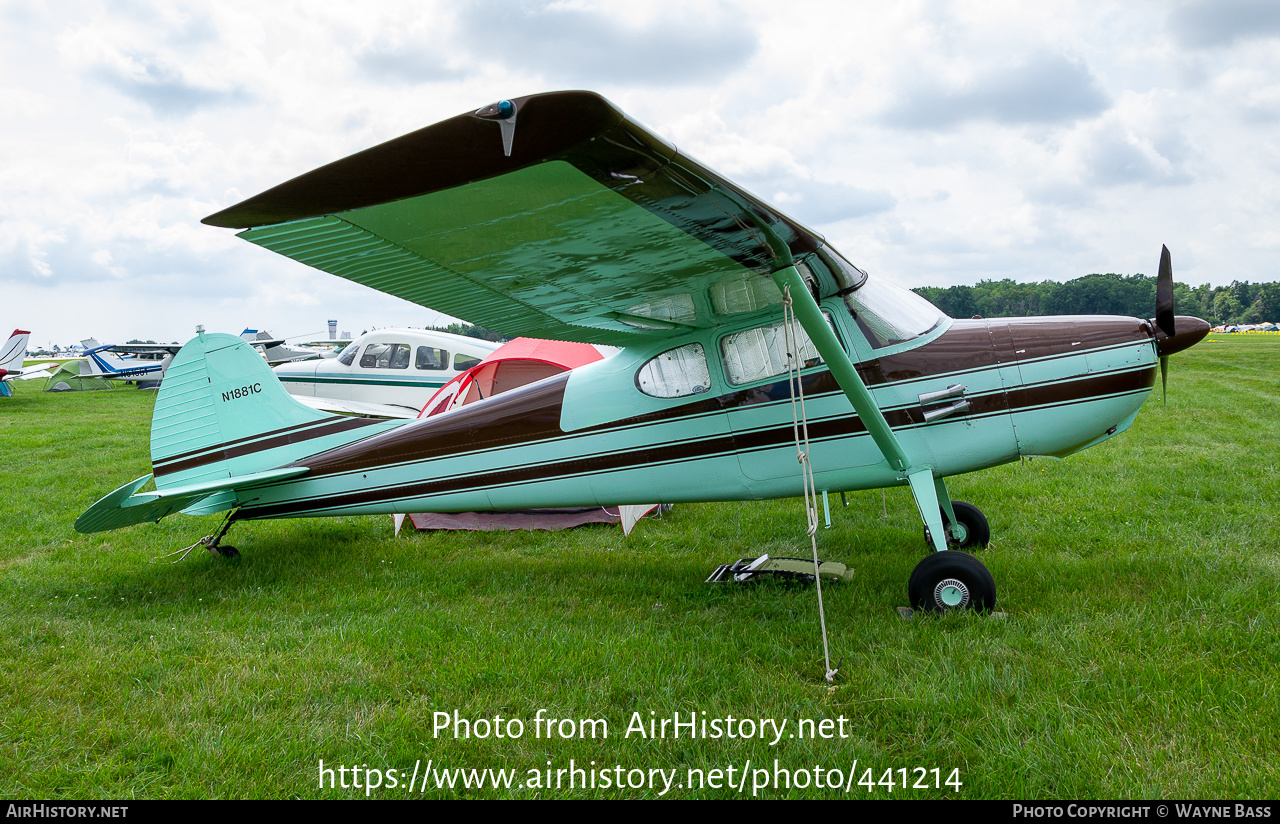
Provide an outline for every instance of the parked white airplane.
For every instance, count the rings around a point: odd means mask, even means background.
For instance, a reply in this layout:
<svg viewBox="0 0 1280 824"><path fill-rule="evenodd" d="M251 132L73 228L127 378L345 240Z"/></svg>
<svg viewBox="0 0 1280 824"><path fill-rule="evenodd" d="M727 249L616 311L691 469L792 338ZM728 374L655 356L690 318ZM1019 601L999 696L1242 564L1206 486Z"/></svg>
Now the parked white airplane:
<svg viewBox="0 0 1280 824"><path fill-rule="evenodd" d="M289 393L311 406L328 411L376 417L414 418L440 387L480 361L501 344L433 330L394 328L368 332L347 345L337 358L282 364L273 369Z"/></svg>
<svg viewBox="0 0 1280 824"><path fill-rule="evenodd" d="M45 363L29 367L23 367L30 332L16 329L0 350L0 384L16 379L30 379L40 377L47 377L47 370L57 365L53 363ZM7 396L11 394L8 387L0 385L0 395Z"/></svg>
<svg viewBox="0 0 1280 824"><path fill-rule="evenodd" d="M284 339L274 339L269 332L246 328L239 336L247 341L256 349L262 352L268 363L273 367L280 364L301 361L320 359L322 354L314 349L289 346Z"/></svg>
<svg viewBox="0 0 1280 824"><path fill-rule="evenodd" d="M82 354L88 366L88 373L105 379L139 383L154 383L160 381L173 357L182 346L178 344L140 344L102 345L91 338L81 342L85 348Z"/></svg>

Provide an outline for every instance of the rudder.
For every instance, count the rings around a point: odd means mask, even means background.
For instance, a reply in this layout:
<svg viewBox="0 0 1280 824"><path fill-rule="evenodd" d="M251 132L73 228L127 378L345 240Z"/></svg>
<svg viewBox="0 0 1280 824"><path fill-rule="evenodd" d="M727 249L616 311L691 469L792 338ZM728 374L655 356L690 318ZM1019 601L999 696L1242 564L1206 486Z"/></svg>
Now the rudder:
<svg viewBox="0 0 1280 824"><path fill-rule="evenodd" d="M151 431L151 456L157 489L257 473L320 451L332 441L327 436L366 426L373 421L333 416L308 407L291 398L261 355L240 337L202 332L182 348L168 368L156 400ZM351 433L340 440L352 440Z"/></svg>
<svg viewBox="0 0 1280 824"><path fill-rule="evenodd" d="M19 329L15 329L13 333L4 344L0 346L0 374L4 374L6 371L19 372L22 368L30 332Z"/></svg>

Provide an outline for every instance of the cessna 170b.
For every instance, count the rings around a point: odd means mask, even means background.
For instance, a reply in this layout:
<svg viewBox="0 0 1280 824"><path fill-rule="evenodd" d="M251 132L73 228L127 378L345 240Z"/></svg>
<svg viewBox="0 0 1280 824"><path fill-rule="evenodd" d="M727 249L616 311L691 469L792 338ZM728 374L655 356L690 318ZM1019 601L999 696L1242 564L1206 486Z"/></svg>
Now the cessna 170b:
<svg viewBox="0 0 1280 824"><path fill-rule="evenodd" d="M992 608L996 592L991 574L967 549L987 543L989 527L976 507L949 500L945 478L1036 455L1063 456L1102 442L1128 427L1153 387L1157 360L1194 344L1209 330L1203 320L1174 316L1168 251L1161 260L1155 320L1099 316L951 320L921 298L851 264L818 235L696 162L591 92L558 92L500 101L336 161L204 219L208 225L241 229L240 237L325 271L507 334L619 346L620 353L451 412L406 422L328 416L294 401L248 344L232 336L200 333L175 357L157 398L151 437L155 490L140 492L152 475L127 483L79 516L77 530L91 532L157 520L174 512L230 512L222 531L201 541L215 552L231 522L263 518L778 498L800 495L791 396L803 392L810 443L808 462L818 491L909 486L934 550L914 571L908 587L912 603L929 609Z"/></svg>

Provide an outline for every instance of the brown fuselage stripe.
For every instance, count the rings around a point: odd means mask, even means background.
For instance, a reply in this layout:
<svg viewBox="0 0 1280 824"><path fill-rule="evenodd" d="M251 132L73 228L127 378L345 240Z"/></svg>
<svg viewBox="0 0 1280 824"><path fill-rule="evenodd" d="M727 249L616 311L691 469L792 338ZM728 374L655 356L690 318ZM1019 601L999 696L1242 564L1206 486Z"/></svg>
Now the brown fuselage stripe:
<svg viewBox="0 0 1280 824"><path fill-rule="evenodd" d="M309 477L358 471L564 437L566 433L560 428L564 390L569 376L567 372L541 382L497 396L470 412L452 415L417 426L390 431L370 441L343 446L294 463L310 467ZM786 401L790 396L789 382L783 380L587 428L573 434L591 434L733 410L756 405ZM984 322L966 322L959 332L958 349L970 354L959 362L947 347L939 346L952 332L920 349L938 347L941 352L918 354L910 379L929 377L925 369L946 373L966 364L971 368L999 368ZM804 377L804 394L810 398L843 392L833 376L825 370ZM885 413L891 425L900 426L923 422L923 410L895 415L891 409ZM970 399L986 412L995 410L989 404L1004 404L1004 391L1000 390ZM870 361L863 376L885 384L879 361ZM903 373L910 352L895 356L894 370ZM1074 357L1084 353L1064 343L1058 357ZM975 358L983 352L974 337L986 338L986 358ZM1024 387L1014 391L1039 391L1038 387Z"/></svg>
<svg viewBox="0 0 1280 824"><path fill-rule="evenodd" d="M622 452L579 457L554 463L528 465L477 474L370 489L323 498L321 507L303 499L256 508L248 504L241 509L242 518L254 519L349 507L398 499L410 499L477 488L487 488L666 463L712 457L716 455L770 449L793 442L793 429L789 425L747 433L737 433ZM1008 394L1011 402L1006 406L1003 393L989 396L985 412L975 406L965 418L1033 408L1088 402L1100 397L1150 390L1156 370L1152 367L1021 389ZM809 425L810 440L816 441L860 435L867 430L855 414ZM901 409L885 414L892 428L903 428L924 423L919 409ZM315 470L308 477L318 476Z"/></svg>
<svg viewBox="0 0 1280 824"><path fill-rule="evenodd" d="M220 443L215 446L207 446L167 456L155 463L159 465L236 445L269 437L287 432L299 430L321 425L341 419L341 416L333 415L323 419L289 426L263 432L230 441Z"/></svg>
<svg viewBox="0 0 1280 824"><path fill-rule="evenodd" d="M153 472L157 478L170 474L278 447L307 441L382 422L376 419L336 416L326 421L275 431L282 434L242 439L207 450L197 450L201 453L188 458L174 458L153 466Z"/></svg>
<svg viewBox="0 0 1280 824"><path fill-rule="evenodd" d="M564 389L570 375L566 372L532 385L508 392L460 415L449 415L415 426L392 430L373 440L342 446L305 459L311 477L413 462L564 437L560 424ZM1029 326L1012 335L1007 321L957 320L943 335L925 346L857 364L859 375L868 386L1019 365L1014 346L1031 344L1023 338ZM1131 318L1082 318L1050 321L1057 335L1033 346L1035 359L1079 356L1093 349L1151 340L1143 323ZM576 434L590 434L784 401L791 396L788 382L783 380L584 429ZM366 419L334 417L339 428L292 438L286 434L325 424L326 420L278 430L220 446L171 457L155 466L158 476L329 434L373 422ZM810 398L843 392L830 372L825 370L804 376L804 393ZM971 417L1005 408L1003 390L971 398ZM890 425L901 426L924 422L921 409L887 414ZM1036 387L1023 387L1014 392L1028 392ZM756 437L753 433L743 433L744 440Z"/></svg>

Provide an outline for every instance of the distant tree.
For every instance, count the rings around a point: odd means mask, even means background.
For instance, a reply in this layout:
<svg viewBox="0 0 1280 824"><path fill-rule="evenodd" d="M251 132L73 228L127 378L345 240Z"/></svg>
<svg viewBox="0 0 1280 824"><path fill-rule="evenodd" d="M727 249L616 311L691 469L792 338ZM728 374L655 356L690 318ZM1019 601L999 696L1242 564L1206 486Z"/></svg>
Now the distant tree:
<svg viewBox="0 0 1280 824"><path fill-rule="evenodd" d="M1155 313L1156 279L1143 275L1124 276L1112 273L1087 275L1059 285L1044 304L1044 314L1107 314L1138 317L1152 317Z"/></svg>
<svg viewBox="0 0 1280 824"><path fill-rule="evenodd" d="M1261 322L1280 322L1280 283L1264 283L1256 285L1256 293L1253 306L1258 307Z"/></svg>
<svg viewBox="0 0 1280 824"><path fill-rule="evenodd" d="M1248 281L1241 282L1237 281L1233 281L1228 288L1240 307L1248 307L1253 303L1254 297L1254 291Z"/></svg>
<svg viewBox="0 0 1280 824"><path fill-rule="evenodd" d="M435 330L493 342L505 342L511 340L510 336L505 336L497 332L475 325L463 323L453 323L445 327L428 327Z"/></svg>
<svg viewBox="0 0 1280 824"><path fill-rule="evenodd" d="M980 281L976 286L922 287L913 290L952 317L1000 317L1060 314L1107 314L1151 318L1155 313L1156 278L1144 274L1126 275L1108 273L1087 275L1065 282L1019 283L1010 279ZM1257 283L1235 281L1228 286L1213 287L1206 284L1192 288L1182 283L1174 282L1175 311L1179 314L1197 316L1215 324L1236 323L1280 322L1280 283Z"/></svg>
<svg viewBox="0 0 1280 824"><path fill-rule="evenodd" d="M1240 316L1239 322L1246 324L1257 324L1262 322L1264 318L1263 316L1261 300L1257 300L1244 310Z"/></svg>
<svg viewBox="0 0 1280 824"><path fill-rule="evenodd" d="M1243 313L1244 308L1240 303L1231 289L1224 289L1215 295L1212 309L1213 319L1223 324L1240 322L1239 318Z"/></svg>
<svg viewBox="0 0 1280 824"><path fill-rule="evenodd" d="M974 295L974 288L966 285L958 285L947 288L940 297L942 302L939 308L944 304L948 307L942 310L952 317L965 318L970 317L977 312L977 305Z"/></svg>
<svg viewBox="0 0 1280 824"><path fill-rule="evenodd" d="M1213 288L1207 284L1196 287L1190 291L1191 297L1189 302L1184 302L1179 295L1178 288L1181 284L1175 283L1175 307L1178 312L1198 317L1208 320L1212 314Z"/></svg>

